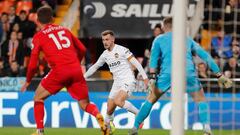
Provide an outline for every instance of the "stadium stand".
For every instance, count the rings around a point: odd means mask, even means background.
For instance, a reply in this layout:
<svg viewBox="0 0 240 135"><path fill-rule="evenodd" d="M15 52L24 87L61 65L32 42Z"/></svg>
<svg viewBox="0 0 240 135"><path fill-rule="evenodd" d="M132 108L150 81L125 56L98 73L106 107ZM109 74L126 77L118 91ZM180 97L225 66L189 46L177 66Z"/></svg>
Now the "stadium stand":
<svg viewBox="0 0 240 135"><path fill-rule="evenodd" d="M8 13L10 9L10 7L14 5L14 1L10 1L4 0L6 1L0 1L0 6L3 8L0 9L0 13L4 12Z"/></svg>

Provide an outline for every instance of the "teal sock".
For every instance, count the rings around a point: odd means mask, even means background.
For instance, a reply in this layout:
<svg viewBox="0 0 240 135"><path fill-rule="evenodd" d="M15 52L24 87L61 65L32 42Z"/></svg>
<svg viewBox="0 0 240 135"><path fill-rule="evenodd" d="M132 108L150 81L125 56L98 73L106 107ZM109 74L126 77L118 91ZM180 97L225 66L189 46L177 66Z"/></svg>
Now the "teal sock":
<svg viewBox="0 0 240 135"><path fill-rule="evenodd" d="M135 119L134 126L134 127L138 129L140 124L142 123L149 114L153 105L153 104L146 100L140 110Z"/></svg>
<svg viewBox="0 0 240 135"><path fill-rule="evenodd" d="M205 102L199 102L198 105L198 109L200 121L202 124L209 124L210 120L209 111L209 107L207 103Z"/></svg>

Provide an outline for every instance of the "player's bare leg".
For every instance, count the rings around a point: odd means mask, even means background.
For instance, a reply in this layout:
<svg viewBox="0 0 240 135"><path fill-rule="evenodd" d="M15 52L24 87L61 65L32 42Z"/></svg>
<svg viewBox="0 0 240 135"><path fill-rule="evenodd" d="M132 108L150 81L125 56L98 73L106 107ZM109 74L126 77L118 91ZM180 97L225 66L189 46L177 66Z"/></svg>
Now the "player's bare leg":
<svg viewBox="0 0 240 135"><path fill-rule="evenodd" d="M139 111L131 102L127 101L128 95L128 93L126 91L122 90L121 89L117 95L117 98L114 99L114 103L118 106L125 109L134 114L137 115ZM142 123L141 128L143 125Z"/></svg>
<svg viewBox="0 0 240 135"><path fill-rule="evenodd" d="M152 103L155 103L164 93L164 92L155 87L153 89L147 97L147 100Z"/></svg>
<svg viewBox="0 0 240 135"><path fill-rule="evenodd" d="M107 104L107 113L105 118L105 122L109 131L110 135L114 133L115 129L115 127L113 121L114 117L113 114L115 110L115 109L117 106L114 102L114 100L110 98L109 97Z"/></svg>
<svg viewBox="0 0 240 135"><path fill-rule="evenodd" d="M151 92L148 96L147 99L141 108L139 112L136 117L134 124L134 127L133 128L129 130L128 135L138 135L138 132L139 126L149 114L153 105L160 97L160 96L164 94L165 93L160 90L154 87Z"/></svg>
<svg viewBox="0 0 240 135"><path fill-rule="evenodd" d="M35 93L34 100L34 117L36 122L37 128L37 129L36 133L31 134L33 135L44 135L44 120L43 122L44 116L44 101L47 97L51 95L45 88L44 89L40 83Z"/></svg>
<svg viewBox="0 0 240 135"><path fill-rule="evenodd" d="M104 119L102 115L99 111L96 105L89 102L89 98L85 98L87 99L83 99L78 101L79 105L81 108L82 109L95 117L96 117L96 118L101 129L102 135L109 135L109 131L108 133L104 120Z"/></svg>
<svg viewBox="0 0 240 135"><path fill-rule="evenodd" d="M195 102L198 104L199 117L201 122L202 122L203 126L204 135L213 135L213 133L211 131L210 125L209 110L208 103L207 105L206 100L203 89L200 90L195 92L191 92L190 94Z"/></svg>
<svg viewBox="0 0 240 135"><path fill-rule="evenodd" d="M121 89L117 95L118 96L114 99L114 103L118 106L127 110L132 113L136 115L139 111L131 102L127 101L128 95L128 93L126 91L122 90Z"/></svg>
<svg viewBox="0 0 240 135"><path fill-rule="evenodd" d="M107 104L107 116L109 117L106 117L105 122L108 123L109 121L113 121L113 117L112 116L115 110L115 109L117 106L114 102L114 100L109 98Z"/></svg>

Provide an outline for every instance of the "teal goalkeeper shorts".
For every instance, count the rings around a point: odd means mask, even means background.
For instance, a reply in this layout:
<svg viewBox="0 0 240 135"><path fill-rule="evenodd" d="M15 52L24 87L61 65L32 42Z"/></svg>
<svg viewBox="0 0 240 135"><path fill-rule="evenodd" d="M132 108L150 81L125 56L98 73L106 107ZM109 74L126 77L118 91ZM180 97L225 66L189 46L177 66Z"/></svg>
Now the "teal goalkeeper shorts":
<svg viewBox="0 0 240 135"><path fill-rule="evenodd" d="M171 88L171 74L161 74L157 76L156 84L157 88L163 91L164 92L165 92ZM198 78L196 77L198 76L187 76L186 92L188 92L188 93L197 91L201 90L202 86Z"/></svg>

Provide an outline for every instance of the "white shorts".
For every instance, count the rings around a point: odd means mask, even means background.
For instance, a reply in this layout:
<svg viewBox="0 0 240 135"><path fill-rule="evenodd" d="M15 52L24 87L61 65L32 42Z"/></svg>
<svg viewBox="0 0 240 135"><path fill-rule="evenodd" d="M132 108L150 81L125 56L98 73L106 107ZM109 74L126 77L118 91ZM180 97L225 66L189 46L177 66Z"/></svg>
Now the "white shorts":
<svg viewBox="0 0 240 135"><path fill-rule="evenodd" d="M116 97L120 90L126 91L128 93L128 97L131 96L133 90L135 90L136 85L136 81L134 80L130 81L117 81L119 82L114 81L112 87L111 91L110 89L109 97L107 98L113 99Z"/></svg>

